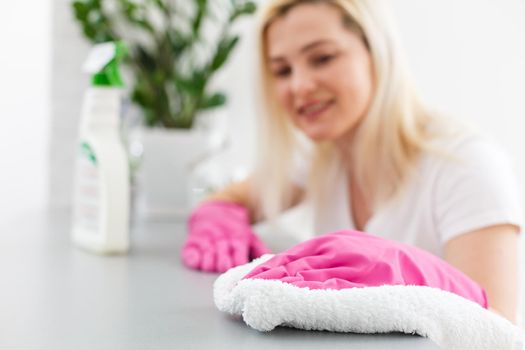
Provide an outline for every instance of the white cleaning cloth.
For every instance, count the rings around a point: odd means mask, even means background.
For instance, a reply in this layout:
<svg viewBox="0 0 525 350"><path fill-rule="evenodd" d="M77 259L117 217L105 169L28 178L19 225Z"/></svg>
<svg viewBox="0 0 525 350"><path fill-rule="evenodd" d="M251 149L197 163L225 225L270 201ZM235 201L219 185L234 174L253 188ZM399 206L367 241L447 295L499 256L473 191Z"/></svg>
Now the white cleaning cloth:
<svg viewBox="0 0 525 350"><path fill-rule="evenodd" d="M230 269L216 280L214 286L214 300L218 309L233 315L241 315L247 324L258 331L270 331L279 325L309 330L322 330L338 332L369 333L400 332L428 337L443 349L452 350L523 350L523 336L520 329L505 319L460 296L434 288L419 286L388 286L327 290L302 288L275 280L252 279L240 280L257 265L270 259L272 255L268 254L247 264Z"/></svg>

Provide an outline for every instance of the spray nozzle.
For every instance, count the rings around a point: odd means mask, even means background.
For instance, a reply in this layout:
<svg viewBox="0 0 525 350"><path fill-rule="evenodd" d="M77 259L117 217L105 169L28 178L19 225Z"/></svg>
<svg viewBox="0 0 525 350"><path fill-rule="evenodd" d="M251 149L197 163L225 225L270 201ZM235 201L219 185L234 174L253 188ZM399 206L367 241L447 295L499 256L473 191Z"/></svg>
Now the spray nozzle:
<svg viewBox="0 0 525 350"><path fill-rule="evenodd" d="M117 41L115 42L109 42L98 44L96 44L90 52L88 57L84 64L83 69L85 72L92 74L92 85L97 86L115 86L120 87L124 85L120 75L119 68L119 62L127 55L127 48L123 41Z"/></svg>

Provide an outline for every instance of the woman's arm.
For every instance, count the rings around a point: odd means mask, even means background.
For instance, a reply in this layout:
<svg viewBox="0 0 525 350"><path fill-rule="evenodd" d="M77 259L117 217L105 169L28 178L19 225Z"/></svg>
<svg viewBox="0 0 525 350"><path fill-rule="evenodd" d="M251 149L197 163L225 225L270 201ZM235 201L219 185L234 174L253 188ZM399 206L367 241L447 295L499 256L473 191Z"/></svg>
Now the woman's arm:
<svg viewBox="0 0 525 350"><path fill-rule="evenodd" d="M225 188L209 196L206 200L220 200L237 203L248 209L250 213L251 222L255 223L264 219L263 218L261 213L259 201L254 194L252 188L252 179L248 177L247 179L229 185ZM290 207L297 205L303 199L304 191L301 187L295 185L292 189L292 203Z"/></svg>
<svg viewBox="0 0 525 350"><path fill-rule="evenodd" d="M486 290L488 299L489 307L512 322L516 323L516 317L518 301L519 275L519 229L513 225L502 224L488 227L466 233L452 239L445 244L444 253L445 260L469 276Z"/></svg>

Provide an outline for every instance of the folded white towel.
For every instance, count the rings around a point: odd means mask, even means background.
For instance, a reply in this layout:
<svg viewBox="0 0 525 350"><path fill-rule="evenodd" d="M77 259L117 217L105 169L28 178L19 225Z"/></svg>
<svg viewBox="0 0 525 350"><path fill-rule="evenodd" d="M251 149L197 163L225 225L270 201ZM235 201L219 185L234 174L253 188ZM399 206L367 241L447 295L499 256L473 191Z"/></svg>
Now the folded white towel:
<svg viewBox="0 0 525 350"><path fill-rule="evenodd" d="M235 315L241 315L247 324L258 331L270 331L279 325L309 330L323 330L339 332L370 333L400 332L428 337L443 349L452 350L523 350L523 338L520 329L505 319L464 298L448 292L433 288L421 286L387 286L345 289L339 290L312 290L273 280L252 279L240 280L257 265L273 257L268 254L247 264L233 268L218 277L214 285L214 301L219 310Z"/></svg>

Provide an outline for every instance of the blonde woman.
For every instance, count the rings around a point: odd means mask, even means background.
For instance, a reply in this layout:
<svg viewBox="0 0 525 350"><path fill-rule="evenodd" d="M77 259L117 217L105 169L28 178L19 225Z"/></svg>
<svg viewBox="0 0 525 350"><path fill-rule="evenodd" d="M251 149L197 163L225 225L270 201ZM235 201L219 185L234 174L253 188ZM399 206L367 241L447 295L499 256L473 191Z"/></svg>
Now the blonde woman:
<svg viewBox="0 0 525 350"><path fill-rule="evenodd" d="M456 131L421 103L410 82L388 13L382 1L354 0L271 0L261 12L258 32L260 76L260 152L257 166L252 176L217 193L195 209L189 221L189 235L182 252L183 263L192 268L212 272L222 272L269 251L264 244L250 228L250 224L273 217L307 199L314 204L315 233L319 235L342 229L363 231L421 248L445 260L484 288L491 308L511 320L515 320L518 295L518 238L522 222L517 186L510 165L501 151L477 135ZM312 148L304 153L305 138Z"/></svg>

